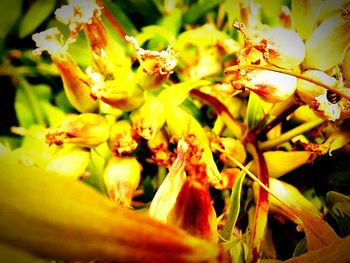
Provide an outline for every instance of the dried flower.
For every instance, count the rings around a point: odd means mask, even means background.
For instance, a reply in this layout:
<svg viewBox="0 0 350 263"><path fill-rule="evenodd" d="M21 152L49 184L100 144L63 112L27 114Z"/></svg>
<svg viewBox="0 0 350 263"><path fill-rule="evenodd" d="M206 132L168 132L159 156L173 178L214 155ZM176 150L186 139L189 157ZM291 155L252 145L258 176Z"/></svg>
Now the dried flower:
<svg viewBox="0 0 350 263"><path fill-rule="evenodd" d="M147 145L150 150L153 154L151 158L157 165L169 167L173 161L173 154L169 151L168 146L169 137L165 130L163 129L162 129L157 132L153 138L147 141Z"/></svg>
<svg viewBox="0 0 350 263"><path fill-rule="evenodd" d="M140 107L132 112L130 116L132 123L133 129L137 135L141 137L146 139L150 139L154 138L155 134L161 129L165 121L165 107L163 103L155 97L148 97L145 101Z"/></svg>
<svg viewBox="0 0 350 263"><path fill-rule="evenodd" d="M170 168L169 173L159 188L150 206L150 216L169 224L178 226L191 234L217 243L218 238L216 230L216 216L215 211L212 205L207 183L207 179L206 165L200 161L203 151L200 147L197 139L192 135L178 141L178 155L174 163ZM187 180L186 173L188 174Z"/></svg>
<svg viewBox="0 0 350 263"><path fill-rule="evenodd" d="M173 73L175 67L177 63L176 54L170 44L167 49L160 52L151 50L146 50L140 47L134 37L126 36L125 38L127 41L132 43L136 52L136 56L140 63L137 73L138 83L145 89L155 89L161 86L167 79L170 74Z"/></svg>
<svg viewBox="0 0 350 263"><path fill-rule="evenodd" d="M245 42L244 47L241 51L240 58L241 64L246 61L245 57L251 53L249 52L257 50L262 53L264 60L267 62L282 68L291 68L293 69L297 67L303 62L305 55L305 47L303 42L299 35L293 30L280 27L275 27L261 26L253 30L249 30L242 24L237 23L234 25L242 34L243 32ZM253 63L262 63L259 58Z"/></svg>
<svg viewBox="0 0 350 263"><path fill-rule="evenodd" d="M73 0L68 4L56 10L56 18L61 22L68 25L71 32L70 40L75 41L80 30L83 29L88 40L92 51L93 65L93 70L101 74L107 79L112 79L117 77L115 76L123 76L126 71L129 70L130 64L130 59L126 57L123 49L116 41L112 39L109 33L100 17L102 8L97 5L95 0L84 1L78 0Z"/></svg>
<svg viewBox="0 0 350 263"><path fill-rule="evenodd" d="M138 144L136 140L132 137L132 128L130 122L126 120L121 120L114 123L111 128L109 142L108 140L109 146L110 148L115 155L120 156L131 153L132 152L137 148Z"/></svg>
<svg viewBox="0 0 350 263"><path fill-rule="evenodd" d="M139 88L137 84L135 83L134 76L131 72L123 77L111 80L105 80L104 76L97 72L93 72L91 67L87 68L87 73L90 77L92 81L91 94L94 98L99 99L113 107L119 109L123 111L130 111L137 108L143 103L144 97L143 90Z"/></svg>
<svg viewBox="0 0 350 263"><path fill-rule="evenodd" d="M109 196L112 200L118 204L125 206L130 206L132 199L133 193L138 186L140 180L141 172L140 165L135 157L125 156L127 157L120 157L112 156L109 160L104 170L103 175L104 180L107 190Z"/></svg>
<svg viewBox="0 0 350 263"><path fill-rule="evenodd" d="M61 145L67 143L75 144L84 146L89 147L94 147L102 143L107 141L110 133L110 129L108 124L104 116L96 114L90 113L85 113L77 115L71 115L66 118L58 127L52 128L48 128L46 136L46 142L51 145L52 144Z"/></svg>

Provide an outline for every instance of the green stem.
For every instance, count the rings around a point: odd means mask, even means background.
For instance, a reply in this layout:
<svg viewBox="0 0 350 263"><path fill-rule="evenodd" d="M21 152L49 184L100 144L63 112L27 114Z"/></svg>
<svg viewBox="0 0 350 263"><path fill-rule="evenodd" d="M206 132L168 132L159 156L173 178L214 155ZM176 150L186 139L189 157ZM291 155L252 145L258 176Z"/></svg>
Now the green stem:
<svg viewBox="0 0 350 263"><path fill-rule="evenodd" d="M348 95L335 88L328 85L322 82L305 75L289 70L280 68L262 65L236 65L225 69L225 73L236 71L240 69L249 69L249 68L253 69L268 70L290 75L295 77L299 79L302 79L320 86L334 93L343 98L345 98L350 101L350 95Z"/></svg>
<svg viewBox="0 0 350 263"><path fill-rule="evenodd" d="M302 124L293 129L286 132L277 138L266 141L259 144L259 148L260 150L264 150L275 147L276 146L289 140L296 136L308 131L318 126L324 122L326 121L322 119L315 119L317 120L310 121Z"/></svg>
<svg viewBox="0 0 350 263"><path fill-rule="evenodd" d="M45 125L45 120L39 105L39 101L32 87L16 68L11 65L10 64L5 62L1 65L0 66L0 75L5 75L14 78L19 84L21 88L22 88L26 95L31 109L34 117L37 123L41 125Z"/></svg>
<svg viewBox="0 0 350 263"><path fill-rule="evenodd" d="M32 108L33 115L37 123L41 125L45 125L45 120L39 105L39 101L32 87L23 77L19 76L17 76L20 85L24 91L28 99L31 110Z"/></svg>

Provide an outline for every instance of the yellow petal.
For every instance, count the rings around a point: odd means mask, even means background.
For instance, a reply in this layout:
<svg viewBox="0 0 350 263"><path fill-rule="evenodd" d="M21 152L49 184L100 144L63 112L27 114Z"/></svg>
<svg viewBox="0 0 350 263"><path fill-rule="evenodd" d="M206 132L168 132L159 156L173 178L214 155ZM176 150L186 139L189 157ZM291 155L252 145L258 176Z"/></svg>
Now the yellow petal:
<svg viewBox="0 0 350 263"><path fill-rule="evenodd" d="M115 205L92 188L79 181L71 180L53 173L45 172L39 168L25 166L17 163L10 157L1 157L0 162L2 169L0 180L0 240L3 242L46 258L60 260L80 260L85 261L92 260L126 262L166 262L170 260L176 262L196 262L208 260L219 262L218 258L221 254L220 247L203 240L195 238L178 229L163 224L137 212L115 206Z"/></svg>
<svg viewBox="0 0 350 263"><path fill-rule="evenodd" d="M350 25L350 20L348 16L341 16L340 14L331 17L327 19L321 23L307 40L305 44L306 50L306 54L304 64L305 68L312 68L321 70L325 71L330 69L335 66L339 64L343 61L345 54L350 45L350 33L349 29Z"/></svg>
<svg viewBox="0 0 350 263"><path fill-rule="evenodd" d="M269 176L273 178L277 178L313 160L313 154L309 152L305 151L269 151L263 153L266 161L269 174ZM255 162L253 162L251 167L251 171L255 174L257 173L257 167Z"/></svg>
<svg viewBox="0 0 350 263"><path fill-rule="evenodd" d="M307 39L313 32L317 25L317 20L319 13L319 7L322 1L318 0L292 0L291 4L293 23L294 21L294 26L296 30L302 39Z"/></svg>

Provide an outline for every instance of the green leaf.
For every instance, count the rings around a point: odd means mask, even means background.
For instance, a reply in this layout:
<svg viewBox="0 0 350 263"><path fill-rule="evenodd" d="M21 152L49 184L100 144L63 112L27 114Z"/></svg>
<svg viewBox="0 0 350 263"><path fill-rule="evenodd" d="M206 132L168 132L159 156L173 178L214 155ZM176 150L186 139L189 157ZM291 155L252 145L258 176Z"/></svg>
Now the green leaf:
<svg viewBox="0 0 350 263"><path fill-rule="evenodd" d="M173 85L172 86L165 89L159 94L158 99L162 101L165 105L173 106L177 106L181 104L188 96L189 92L193 89L198 87L210 85L210 82L205 80L195 80L193 81L188 81Z"/></svg>
<svg viewBox="0 0 350 263"><path fill-rule="evenodd" d="M64 91L65 90L61 90L55 97L55 104L62 110L67 113L72 112L76 111L75 110L68 100L66 95Z"/></svg>
<svg viewBox="0 0 350 263"><path fill-rule="evenodd" d="M40 84L36 85L32 85L34 91L38 99L41 100L49 101L51 98L51 89L49 85L43 84Z"/></svg>
<svg viewBox="0 0 350 263"><path fill-rule="evenodd" d="M35 118L33 115L32 111L29 106L28 108L29 102L23 90L21 89L20 89L16 92L14 105L16 116L20 126L26 128L30 127L31 125L35 123Z"/></svg>
<svg viewBox="0 0 350 263"><path fill-rule="evenodd" d="M34 3L30 8L21 21L19 27L19 38L23 38L34 32L34 31L43 21L49 17L49 16L53 11L55 7L56 1L54 0L38 0L34 2Z"/></svg>
<svg viewBox="0 0 350 263"><path fill-rule="evenodd" d="M184 13L183 20L184 24L191 24L197 21L197 19L198 19L205 14L211 9L223 2L223 0L214 0L212 1L201 1L192 5L185 14Z"/></svg>
<svg viewBox="0 0 350 263"><path fill-rule="evenodd" d="M1 19L0 20L0 37L1 39L5 38L8 33L17 20L21 13L22 5L22 1L20 0L16 0L8 1L2 0L4 1L0 1L0 15Z"/></svg>
<svg viewBox="0 0 350 263"><path fill-rule="evenodd" d="M53 127L57 126L58 125L63 121L65 117L65 113L59 108L54 106L50 103L46 101L40 101L40 108L43 109L44 114L48 124Z"/></svg>
<svg viewBox="0 0 350 263"><path fill-rule="evenodd" d="M144 180L143 188L144 192L144 198L145 202L147 202L151 201L154 195L154 186L152 182L152 180L150 176L147 176Z"/></svg>
<svg viewBox="0 0 350 263"><path fill-rule="evenodd" d="M304 238L300 240L297 244L293 253L293 257L294 257L304 254L307 250L307 240L304 236Z"/></svg>
<svg viewBox="0 0 350 263"><path fill-rule="evenodd" d="M261 120L264 115L263 104L262 106L262 101L259 97L259 96L252 92L250 92L249 99L247 107L247 114L246 121L249 129L253 127Z"/></svg>
<svg viewBox="0 0 350 263"><path fill-rule="evenodd" d="M109 0L105 0L104 2L105 6L113 15L123 29L128 35L132 35L136 33L138 31L133 23L116 2Z"/></svg>
<svg viewBox="0 0 350 263"><path fill-rule="evenodd" d="M335 220L338 226L340 233L340 235L344 237L350 234L350 199L346 196L340 193L333 191L331 191L327 193L326 198L330 213Z"/></svg>
<svg viewBox="0 0 350 263"><path fill-rule="evenodd" d="M174 8L171 12L170 14L164 15L158 24L159 24L159 26L165 29L171 33L172 37L176 38L175 37L178 33L181 27L182 21L182 13L180 9L178 8ZM166 49L169 43L168 39L165 39L161 36L157 35L149 41L148 48L149 49Z"/></svg>
<svg viewBox="0 0 350 263"><path fill-rule="evenodd" d="M246 174L242 169L235 181L234 185L232 189L230 200L230 207L226 224L224 226L221 235L225 240L231 240L232 234L233 229L236 223L240 210L240 205L242 188L244 180Z"/></svg>

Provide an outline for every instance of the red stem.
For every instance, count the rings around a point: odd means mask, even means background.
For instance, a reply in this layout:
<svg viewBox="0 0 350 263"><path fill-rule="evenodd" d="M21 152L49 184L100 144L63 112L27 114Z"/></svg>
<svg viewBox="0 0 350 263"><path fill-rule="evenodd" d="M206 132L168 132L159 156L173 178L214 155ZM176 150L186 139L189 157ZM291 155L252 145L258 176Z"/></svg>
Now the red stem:
<svg viewBox="0 0 350 263"><path fill-rule="evenodd" d="M254 226L252 231L251 242L251 250L248 258L248 262L253 263L257 262L260 259L262 251L268 217L268 192L260 186L258 186L256 205L256 209L254 221ZM256 143L248 143L248 150L250 151L258 165L258 177L262 183L264 183L268 188L269 184L269 178L267 166L266 161L262 153L257 146Z"/></svg>
<svg viewBox="0 0 350 263"><path fill-rule="evenodd" d="M102 12L104 16L108 21L111 25L125 42L126 42L125 37L126 33L117 20L110 11L105 5L103 0L97 0L98 5L102 6L103 7Z"/></svg>

